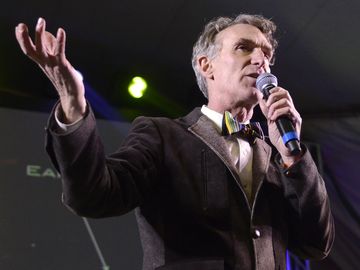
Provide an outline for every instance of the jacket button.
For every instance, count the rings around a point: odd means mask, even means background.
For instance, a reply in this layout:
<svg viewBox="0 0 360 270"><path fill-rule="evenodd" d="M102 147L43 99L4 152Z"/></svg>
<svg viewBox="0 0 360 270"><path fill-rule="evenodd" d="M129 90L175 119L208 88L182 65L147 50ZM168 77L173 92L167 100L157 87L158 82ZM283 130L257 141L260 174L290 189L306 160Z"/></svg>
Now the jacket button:
<svg viewBox="0 0 360 270"><path fill-rule="evenodd" d="M252 232L252 238L255 239L259 238L261 235L260 230L256 229L253 229Z"/></svg>

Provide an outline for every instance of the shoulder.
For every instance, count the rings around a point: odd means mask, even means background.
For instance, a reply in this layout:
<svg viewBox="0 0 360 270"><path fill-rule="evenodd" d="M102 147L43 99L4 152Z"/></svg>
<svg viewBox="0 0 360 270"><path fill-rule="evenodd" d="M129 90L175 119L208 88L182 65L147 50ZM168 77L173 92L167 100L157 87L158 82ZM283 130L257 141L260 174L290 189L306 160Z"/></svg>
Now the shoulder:
<svg viewBox="0 0 360 270"><path fill-rule="evenodd" d="M202 115L199 107L194 108L191 112L184 116L176 118L162 117L156 117L140 116L134 119L132 126L148 126L153 125L159 128L187 127L185 128L187 128L197 121L201 115Z"/></svg>

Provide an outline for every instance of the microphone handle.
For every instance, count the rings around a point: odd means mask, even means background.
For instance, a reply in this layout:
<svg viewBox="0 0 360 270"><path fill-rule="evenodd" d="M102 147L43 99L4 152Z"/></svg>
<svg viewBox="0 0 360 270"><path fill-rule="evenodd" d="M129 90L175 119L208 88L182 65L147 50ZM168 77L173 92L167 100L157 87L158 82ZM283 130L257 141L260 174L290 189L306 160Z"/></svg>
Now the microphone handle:
<svg viewBox="0 0 360 270"><path fill-rule="evenodd" d="M300 143L294 127L292 121L287 117L285 116L281 116L276 119L276 125L279 131L283 141L285 145L289 150L292 156L296 156L296 155L300 154L301 150ZM264 96L265 100L267 100L270 94L270 90L275 86L271 84L266 86L265 86L262 91L262 92Z"/></svg>
<svg viewBox="0 0 360 270"><path fill-rule="evenodd" d="M282 139L287 148L289 149L292 156L296 156L296 155L300 154L301 150L300 144L294 127L291 121L288 117L284 116L281 116L276 119L276 125L282 137Z"/></svg>

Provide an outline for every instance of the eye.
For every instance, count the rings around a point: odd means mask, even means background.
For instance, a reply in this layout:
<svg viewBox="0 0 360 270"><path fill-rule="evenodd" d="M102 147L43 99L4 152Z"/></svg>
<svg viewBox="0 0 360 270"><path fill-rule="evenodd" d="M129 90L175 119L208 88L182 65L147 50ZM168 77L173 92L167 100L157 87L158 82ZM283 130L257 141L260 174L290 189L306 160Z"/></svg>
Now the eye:
<svg viewBox="0 0 360 270"><path fill-rule="evenodd" d="M240 50L246 52L250 52L252 51L252 47L248 45L244 44L238 44L236 47L237 50Z"/></svg>
<svg viewBox="0 0 360 270"><path fill-rule="evenodd" d="M271 59L273 55L272 56L272 51L266 49L262 51L264 52L263 53L265 57L269 60L271 60Z"/></svg>

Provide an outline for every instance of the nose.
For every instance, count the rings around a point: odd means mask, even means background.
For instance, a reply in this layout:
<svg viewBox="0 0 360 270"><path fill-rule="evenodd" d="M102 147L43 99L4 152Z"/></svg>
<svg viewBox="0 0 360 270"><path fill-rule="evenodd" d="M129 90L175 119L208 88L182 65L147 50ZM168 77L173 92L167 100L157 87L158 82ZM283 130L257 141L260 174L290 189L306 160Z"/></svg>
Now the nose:
<svg viewBox="0 0 360 270"><path fill-rule="evenodd" d="M268 64L269 66L269 62L265 54L261 49L262 48L254 48L254 49L251 55L251 62L254 66L255 65L260 68L264 68L266 71Z"/></svg>

